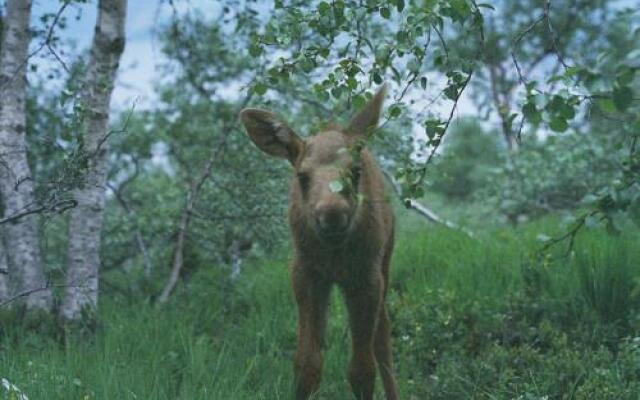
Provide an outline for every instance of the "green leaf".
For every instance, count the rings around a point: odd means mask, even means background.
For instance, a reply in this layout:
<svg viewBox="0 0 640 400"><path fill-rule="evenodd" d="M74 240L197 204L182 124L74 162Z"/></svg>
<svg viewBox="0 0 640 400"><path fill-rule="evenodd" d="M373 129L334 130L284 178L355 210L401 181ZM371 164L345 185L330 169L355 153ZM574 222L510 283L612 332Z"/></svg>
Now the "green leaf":
<svg viewBox="0 0 640 400"><path fill-rule="evenodd" d="M256 94L261 95L265 94L268 88L267 87L264 83L260 82L259 82L255 84L253 89Z"/></svg>
<svg viewBox="0 0 640 400"><path fill-rule="evenodd" d="M347 87L352 90L355 90L357 87L357 83L358 83L356 79L352 77L349 77L346 81Z"/></svg>
<svg viewBox="0 0 640 400"><path fill-rule="evenodd" d="M307 57L303 57L300 61L300 67L303 71L307 73L311 72L314 68L315 67L314 63L312 59Z"/></svg>
<svg viewBox="0 0 640 400"><path fill-rule="evenodd" d="M481 3L477 5L480 8L487 8L495 11L495 7L490 4L486 3Z"/></svg>
<svg viewBox="0 0 640 400"><path fill-rule="evenodd" d="M440 121L436 119L430 119L426 121L425 122L425 130L428 137L431 141L436 135L440 135L444 131L443 122Z"/></svg>
<svg viewBox="0 0 640 400"><path fill-rule="evenodd" d="M318 10L319 14L323 16L325 15L329 12L331 8L330 4L324 1L322 1L318 6Z"/></svg>
<svg viewBox="0 0 640 400"><path fill-rule="evenodd" d="M423 6L424 10L428 11L432 11L436 6L437 4L437 0L423 0Z"/></svg>
<svg viewBox="0 0 640 400"><path fill-rule="evenodd" d="M575 116L575 112L574 107L569 104L565 102L563 104L558 111L561 116L566 120L570 120L574 118Z"/></svg>
<svg viewBox="0 0 640 400"><path fill-rule="evenodd" d="M623 87L628 85L631 84L635 76L636 71L633 68L625 67L619 71L617 76L616 79L617 84Z"/></svg>
<svg viewBox="0 0 640 400"><path fill-rule="evenodd" d="M260 44L256 43L253 43L249 48L249 54L253 57L257 57L261 54L263 50Z"/></svg>
<svg viewBox="0 0 640 400"><path fill-rule="evenodd" d="M570 66L565 70L564 75L567 77L572 77L576 75L577 75L583 71L583 69L582 67L574 66Z"/></svg>
<svg viewBox="0 0 640 400"><path fill-rule="evenodd" d="M327 59L330 53L330 48L326 47L318 49L318 53L322 58Z"/></svg>
<svg viewBox="0 0 640 400"><path fill-rule="evenodd" d="M428 80L427 79L426 77L422 77L420 82L422 89L426 89Z"/></svg>
<svg viewBox="0 0 640 400"><path fill-rule="evenodd" d="M458 85L454 83L455 84L451 84L445 88L443 92L447 98L454 101L457 99L458 95Z"/></svg>
<svg viewBox="0 0 640 400"><path fill-rule="evenodd" d="M344 190L344 186L342 182L339 180L334 180L329 183L329 188L331 192L335 193L339 193L343 191Z"/></svg>
<svg viewBox="0 0 640 400"><path fill-rule="evenodd" d="M566 120L560 117L556 116L550 121L549 126L553 131L561 133L566 131L568 128L568 124Z"/></svg>
<svg viewBox="0 0 640 400"><path fill-rule="evenodd" d="M354 109L358 109L362 107L366 104L366 98L362 95L356 95L358 96L353 97L352 101Z"/></svg>
<svg viewBox="0 0 640 400"><path fill-rule="evenodd" d="M523 106L522 111L525 118L530 122L537 125L538 124L542 121L542 117L540 112L537 108L535 104L532 102L528 102Z"/></svg>
<svg viewBox="0 0 640 400"><path fill-rule="evenodd" d="M604 99L600 99L596 102L601 110L608 113L614 113L616 110L616 106L613 101L614 100L606 98Z"/></svg>
<svg viewBox="0 0 640 400"><path fill-rule="evenodd" d="M450 17L451 17L454 22L460 22L464 21L467 17L471 10L469 5L466 0L448 0L449 5L454 12Z"/></svg>
<svg viewBox="0 0 640 400"><path fill-rule="evenodd" d="M63 106L66 104L69 99L73 97L74 93L70 90L68 89L64 89L61 93L59 100L60 105Z"/></svg>
<svg viewBox="0 0 640 400"><path fill-rule="evenodd" d="M626 86L620 87L615 87L612 93L613 99L615 106L619 111L624 112L631 104L633 100L633 92L630 87Z"/></svg>
<svg viewBox="0 0 640 400"><path fill-rule="evenodd" d="M390 107L389 114L391 119L396 118L401 115L401 108L396 105L394 105Z"/></svg>
<svg viewBox="0 0 640 400"><path fill-rule="evenodd" d="M389 8L385 7L381 7L379 11L381 16L386 19L389 19L390 17L390 12Z"/></svg>

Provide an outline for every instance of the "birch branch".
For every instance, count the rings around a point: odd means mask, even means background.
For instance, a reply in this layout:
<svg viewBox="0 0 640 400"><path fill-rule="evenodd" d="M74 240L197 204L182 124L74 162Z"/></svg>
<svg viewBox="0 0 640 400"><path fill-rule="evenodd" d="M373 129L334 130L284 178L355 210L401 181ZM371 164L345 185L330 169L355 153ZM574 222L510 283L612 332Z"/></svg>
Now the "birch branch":
<svg viewBox="0 0 640 400"><path fill-rule="evenodd" d="M475 238L473 232L453 222L443 218L429 208L414 199L403 200L405 206L431 222L443 225L451 229L458 230L464 233L471 238ZM402 192L400 185L390 172L384 169L383 168L383 173L391 185L397 197L401 198Z"/></svg>

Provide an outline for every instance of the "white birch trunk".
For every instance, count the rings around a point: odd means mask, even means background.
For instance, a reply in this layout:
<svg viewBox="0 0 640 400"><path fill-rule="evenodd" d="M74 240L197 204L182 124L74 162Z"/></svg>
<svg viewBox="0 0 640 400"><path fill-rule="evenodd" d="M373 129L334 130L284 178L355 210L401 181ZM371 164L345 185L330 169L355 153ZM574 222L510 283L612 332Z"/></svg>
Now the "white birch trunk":
<svg viewBox="0 0 640 400"><path fill-rule="evenodd" d="M31 10L31 0L6 0L3 40L0 49L0 190L4 203L4 212L6 216L16 215L36 206L31 172L27 160L25 96L26 98L26 70L30 38L29 25ZM38 239L37 215L27 215L4 226L8 261L17 290L28 290L46 285ZM50 290L40 290L26 297L26 308L48 310L51 305L52 298Z"/></svg>
<svg viewBox="0 0 640 400"><path fill-rule="evenodd" d="M61 310L61 316L67 320L77 320L85 309L92 311L97 307L100 258L99 254L103 213L105 201L108 147L108 121L110 100L121 55L124 49L127 0L100 0L98 6L98 15L81 102L87 111L83 135L85 149L90 157L83 187L73 191L78 206L72 210L69 231L68 266L64 301Z"/></svg>

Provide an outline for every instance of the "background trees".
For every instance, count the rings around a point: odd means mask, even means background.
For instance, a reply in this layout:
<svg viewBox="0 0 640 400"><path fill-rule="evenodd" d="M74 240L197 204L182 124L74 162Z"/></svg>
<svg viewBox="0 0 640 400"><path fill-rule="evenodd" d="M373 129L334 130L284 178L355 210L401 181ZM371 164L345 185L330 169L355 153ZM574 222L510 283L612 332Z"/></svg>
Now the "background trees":
<svg viewBox="0 0 640 400"><path fill-rule="evenodd" d="M53 34L63 12L70 2L64 1L47 29L42 45L35 52L29 53L31 2L7 2L6 22L0 59L2 68L3 102L0 106L0 115L2 151L2 184L5 236L9 276L17 283L15 294L2 296L10 300L25 297L27 307L49 311L52 301L51 284L43 270L37 215L47 211L57 212L72 208L69 232L69 252L65 302L60 315L69 320L78 320L83 310L97 306L97 290L102 210L105 198L109 104L120 56L124 47L124 26L126 1L100 0L94 40L85 78L72 84L79 94L73 108L73 123L62 128L61 139L75 139L77 146L74 152L62 152L64 159L73 158L77 162L70 165L74 172L63 175L61 182L47 182L54 190L45 190L44 196L36 196L34 190L35 176L28 162L27 131L27 96L26 73L31 57L46 46L60 63L60 67L71 74L66 65L55 52ZM73 93L66 89L59 101L62 106ZM76 189L69 200L59 200L65 191ZM80 67L71 78L78 78L84 71ZM45 111L36 107L36 113ZM49 153L53 158L59 155ZM52 163L45 159L42 163Z"/></svg>
<svg viewBox="0 0 640 400"><path fill-rule="evenodd" d="M111 86L84 77L98 66L98 35L88 62L58 63L58 71L65 83L62 93L47 92L46 85L30 91L26 118L28 154L31 158L33 202L29 215L3 227L7 231L39 217L30 213L58 214L72 208L69 228L65 214L33 232L56 236L54 249L47 245L45 256L49 279L63 277L66 264L73 265L66 276L66 291L73 294L74 274L86 265L95 275L101 247L106 269L117 269L124 263L143 264L142 280L149 296L166 301L181 276L205 261L233 265L246 254L258 254L280 243L285 230L273 222L282 215L285 185L271 178L282 175L284 168L257 158L237 128L236 112L248 103L289 110L289 118L304 135L316 131L331 119L340 119L359 107L377 84L392 82L392 96L382 129L370 145L378 150L383 165L401 189L400 198L421 198L427 189L457 201L483 201L512 223L550 213L574 213L574 222L603 222L614 228L629 209L634 211L637 198L636 112L637 13L613 3L600 1L538 2L511 2L490 6L473 2L340 1L305 4L275 2L269 15L261 4L222 2L212 18L173 2L166 5L171 19L159 30L167 77L158 87L158 108L140 111L126 110L111 130L104 127L105 112L87 112L92 87L103 90L103 110ZM57 58L55 29L72 3L62 2L58 12L48 16L39 49L48 48ZM107 63L105 82L111 82L120 49L112 45L113 59ZM101 202L106 201L106 242L100 239ZM5 221L18 211L14 209L5 195ZM472 114L477 103L477 115L466 122L455 120L459 114ZM90 128L94 116L100 116L100 129ZM38 265L13 261L9 245L9 265ZM575 51L588 42L594 52ZM36 287L46 286L43 271L37 281ZM36 255L42 245L27 246ZM10 234L4 240L16 240L20 235ZM106 156L109 145L114 147L113 156ZM60 246L69 246L68 255L59 250ZM94 207L82 200L94 198Z"/></svg>

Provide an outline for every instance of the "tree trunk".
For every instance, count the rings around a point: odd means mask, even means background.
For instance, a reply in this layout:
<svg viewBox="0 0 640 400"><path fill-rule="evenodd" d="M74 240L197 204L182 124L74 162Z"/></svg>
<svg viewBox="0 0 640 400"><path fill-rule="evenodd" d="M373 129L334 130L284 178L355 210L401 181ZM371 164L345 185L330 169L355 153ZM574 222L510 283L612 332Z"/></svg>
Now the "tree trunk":
<svg viewBox="0 0 640 400"><path fill-rule="evenodd" d="M174 250L171 273L167 282L161 294L158 299L158 304L166 303L168 299L178 282L183 265L184 259L184 247L186 237L189 227L191 216L197 195L192 188L190 189L187 198L186 203L181 216L178 228L178 236Z"/></svg>
<svg viewBox="0 0 640 400"><path fill-rule="evenodd" d="M145 279L150 279L153 267L150 255L137 219L134 212L125 199L122 190L125 184L135 178L138 174L138 167L136 163L136 172L118 187L114 187L107 182L107 186L113 193L115 198L121 206L133 225L135 239L143 258Z"/></svg>
<svg viewBox="0 0 640 400"><path fill-rule="evenodd" d="M4 205L4 212L6 216L16 215L36 206L31 172L27 160L26 127L26 68L28 61L28 48L30 40L29 24L31 12L31 0L7 0L2 43L0 47L0 191ZM27 215L4 225L6 240L7 258L15 277L15 285L18 290L27 290L46 285L38 239L37 215ZM50 290L41 290L26 297L26 305L28 309L48 310L51 306L52 298Z"/></svg>
<svg viewBox="0 0 640 400"><path fill-rule="evenodd" d="M158 304L166 303L169 297L176 286L179 280L184 261L184 249L192 215L197 199L204 184L211 175L214 164L223 146L221 144L213 151L195 183L191 184L186 197L185 205L183 209L178 227L178 235L174 251L171 273L167 282L161 294L158 299Z"/></svg>
<svg viewBox="0 0 640 400"><path fill-rule="evenodd" d="M107 140L109 135L108 126L109 107L116 74L125 43L125 25L127 0L100 0L98 6L98 14L89 62L80 100L86 111L83 136L85 149L88 159L88 166L82 187L74 191L74 196L78 204L71 214L69 229L68 266L66 285L66 294L61 311L61 316L67 320L76 320L80 318L84 309L91 311L96 310L98 295L98 277L100 261L99 253L106 185L108 145Z"/></svg>
<svg viewBox="0 0 640 400"><path fill-rule="evenodd" d="M515 86L504 83L504 78L506 73L500 65L491 64L488 66L489 72L489 77L491 85L492 100L500 121L500 125L503 136L509 152L514 152L518 150L519 145L517 135L513 128L513 119L511 119L511 105L512 101L511 92Z"/></svg>

